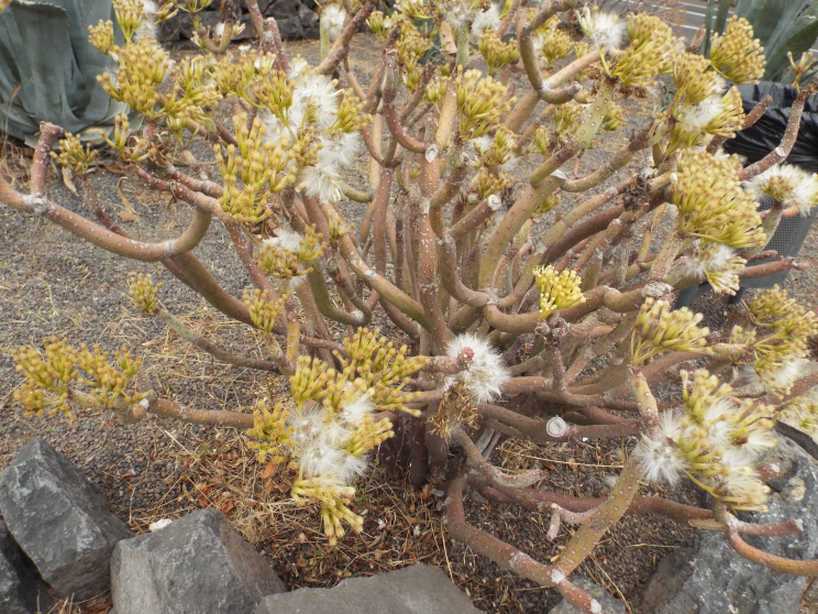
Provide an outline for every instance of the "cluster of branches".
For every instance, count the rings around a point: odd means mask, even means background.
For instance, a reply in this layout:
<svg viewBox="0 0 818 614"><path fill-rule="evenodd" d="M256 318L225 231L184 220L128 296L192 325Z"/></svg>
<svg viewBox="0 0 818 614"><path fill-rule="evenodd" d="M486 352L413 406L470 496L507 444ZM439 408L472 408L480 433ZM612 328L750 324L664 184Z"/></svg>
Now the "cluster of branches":
<svg viewBox="0 0 818 614"><path fill-rule="evenodd" d="M762 249L782 218L807 210L818 201L814 178L780 167L793 146L810 86L802 86L780 147L747 168L718 152L726 137L758 120L769 100L745 116L725 83L753 81L764 60L741 22L732 22L708 59L686 52L667 27L648 15L621 18L584 9L578 0L503 3L404 1L387 17L368 1L323 7L322 60L313 68L285 53L274 18L263 19L254 0L246 1L259 42L249 57L226 55L172 66L140 25L151 17L147 8L124 0L118 3L118 30L104 23L92 28L94 44L120 61L119 73L100 79L105 87L143 116L144 126L133 133L123 117L109 143L144 183L190 206L192 221L180 236L155 243L131 237L98 207L93 221L49 199L46 188L50 156L82 173L97 154L54 125L43 124L26 190L0 177L0 202L23 213L45 217L83 240L128 259L159 263L221 313L265 333L270 353L260 358L236 355L188 329L160 303L150 278L135 278L130 291L140 308L161 318L183 338L228 364L290 375L294 399L248 413L186 408L139 387L138 369L125 357L108 364L94 352L57 345L18 353L18 367L28 380L18 400L34 411L103 404L131 421L152 414L249 430L263 452L293 457L301 480L293 496L320 504L327 534L336 539L358 522L347 506L363 454L388 437L398 411L415 416L401 422L414 442L410 476L416 485L434 479L448 484L448 531L484 556L595 613L600 605L568 579L609 529L626 513L662 515L704 529L722 531L739 554L779 571L818 576L818 563L776 557L748 545L742 535L796 535L799 523L751 524L736 519L736 509L762 509L766 499L764 450L774 445L776 421L807 429L817 414L805 351L807 339L818 332L817 318L777 289L746 306L742 326L711 334L690 311L671 309L672 292L706 280L717 290L734 294L741 279L798 267L798 262ZM640 440L607 498L575 497L537 489L542 473L509 474L489 462L487 442L502 436L544 443L586 439ZM462 499L468 486L497 501L552 515L550 538L566 523L578 526L555 563L544 564L466 522ZM214 222L223 224L255 290L240 298L229 294L194 252ZM677 94L670 106L638 126L624 126L620 103L648 90L661 74L672 74ZM686 474L713 497L712 510L637 494L642 479L677 480ZM189 176L169 161L190 134L213 142L222 175L207 179ZM365 78L349 65L351 40L365 23L384 40L382 57ZM605 130L625 132L624 143L584 175L576 175L582 158L602 142ZM682 401L659 408L650 386L679 379L679 369L692 361L699 370L682 376ZM205 55L229 53L230 24L199 37ZM403 349L367 330L380 311L408 341ZM358 139L364 147L367 185L347 179ZM366 206L361 222L347 220L340 205L347 200ZM223 101L235 112L232 128L222 122L216 108ZM330 323L344 325L347 337L335 338ZM753 194L773 205L759 214ZM323 427L309 419L321 406ZM202 10L199 2L178 5L184 10Z"/></svg>

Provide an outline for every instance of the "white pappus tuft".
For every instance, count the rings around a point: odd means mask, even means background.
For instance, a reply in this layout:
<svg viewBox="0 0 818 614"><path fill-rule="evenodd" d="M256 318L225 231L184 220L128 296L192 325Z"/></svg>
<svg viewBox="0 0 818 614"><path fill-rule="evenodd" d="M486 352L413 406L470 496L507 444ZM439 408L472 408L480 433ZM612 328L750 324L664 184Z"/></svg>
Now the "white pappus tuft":
<svg viewBox="0 0 818 614"><path fill-rule="evenodd" d="M368 394L365 394L346 404L342 407L341 416L344 421L351 425L359 425L366 418L372 415L375 409L374 404Z"/></svg>
<svg viewBox="0 0 818 614"><path fill-rule="evenodd" d="M724 102L721 96L713 95L706 98L696 105L681 105L674 115L679 122L687 131L694 132L702 132L715 119L724 111Z"/></svg>
<svg viewBox="0 0 818 614"><path fill-rule="evenodd" d="M627 32L626 24L616 14L599 11L591 11L588 7L584 7L581 11L577 11L577 15L580 26L584 33L591 41L595 47L609 51L622 48L625 44Z"/></svg>
<svg viewBox="0 0 818 614"><path fill-rule="evenodd" d="M299 251L303 237L300 233L285 227L279 227L276 231L276 236L271 238L265 239L264 243L281 250L294 253Z"/></svg>
<svg viewBox="0 0 818 614"><path fill-rule="evenodd" d="M447 379L447 384L451 385L455 381L462 381L477 403L484 403L495 399L501 395L501 386L511 377L499 352L492 347L487 341L472 334L462 334L454 338L447 347L447 356L455 360L465 358L466 363L465 368L456 375Z"/></svg>
<svg viewBox="0 0 818 614"><path fill-rule="evenodd" d="M796 207L801 215L808 215L813 206L818 202L818 176L795 166L787 164L779 164L767 170L749 181L747 187L753 196L759 200L766 196L779 201L785 207Z"/></svg>
<svg viewBox="0 0 818 614"><path fill-rule="evenodd" d="M323 75L306 73L302 73L294 84L292 98L292 103L287 113L288 123L293 130L297 130L301 126L308 104L314 105L316 113L319 130L326 130L335 122L338 104L337 100L338 92L333 81Z"/></svg>
<svg viewBox="0 0 818 614"><path fill-rule="evenodd" d="M146 38L156 38L157 34L157 28L155 18L158 11L158 5L152 0L143 0L142 4L143 12L143 19L139 27L134 34L135 39L138 40Z"/></svg>
<svg viewBox="0 0 818 614"><path fill-rule="evenodd" d="M770 373L765 375L765 380L769 382L772 388L776 390L789 391L798 380L806 375L812 362L802 358L794 358L783 362L780 366Z"/></svg>
<svg viewBox="0 0 818 614"><path fill-rule="evenodd" d="M501 21L499 8L493 2L489 8L476 14L472 23L471 31L472 39L479 40L486 29L496 30L500 25Z"/></svg>
<svg viewBox="0 0 818 614"><path fill-rule="evenodd" d="M305 477L318 477L333 478L346 485L366 470L368 463L366 458L357 457L344 450L352 432L336 420L327 421L318 406L311 409L303 410L291 417L290 424L293 430L292 445L299 461L299 468Z"/></svg>
<svg viewBox="0 0 818 614"><path fill-rule="evenodd" d="M676 484L685 469L685 461L679 452L674 442L681 435L681 427L679 415L671 411L666 411L660 415L658 428L652 433L643 435L633 452L634 456L638 459L646 478L650 481L664 481L670 484Z"/></svg>
<svg viewBox="0 0 818 614"><path fill-rule="evenodd" d="M299 186L310 196L317 198L324 202L337 203L343 198L341 171L352 166L360 147L360 136L354 133L347 133L338 137L328 138L322 136L320 140L321 148L318 153L317 165L303 168Z"/></svg>
<svg viewBox="0 0 818 614"><path fill-rule="evenodd" d="M330 4L322 9L320 17L320 27L327 35L330 42L334 42L340 36L347 18L347 14L343 7L336 4Z"/></svg>

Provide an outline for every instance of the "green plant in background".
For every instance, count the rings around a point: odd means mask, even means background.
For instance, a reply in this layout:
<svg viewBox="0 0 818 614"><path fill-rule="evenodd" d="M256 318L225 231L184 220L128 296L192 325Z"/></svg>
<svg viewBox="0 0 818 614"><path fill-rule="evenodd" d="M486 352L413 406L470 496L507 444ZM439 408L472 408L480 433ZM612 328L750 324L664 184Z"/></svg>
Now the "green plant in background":
<svg viewBox="0 0 818 614"><path fill-rule="evenodd" d="M796 61L803 53L808 51L818 37L818 1L812 0L709 0L705 20L706 34L704 44L704 53L709 55L714 36L724 33L727 22L728 14L733 6L735 15L745 18L752 25L754 34L763 45L766 53L766 71L762 79L772 81L782 81L790 65L788 57L789 52Z"/></svg>

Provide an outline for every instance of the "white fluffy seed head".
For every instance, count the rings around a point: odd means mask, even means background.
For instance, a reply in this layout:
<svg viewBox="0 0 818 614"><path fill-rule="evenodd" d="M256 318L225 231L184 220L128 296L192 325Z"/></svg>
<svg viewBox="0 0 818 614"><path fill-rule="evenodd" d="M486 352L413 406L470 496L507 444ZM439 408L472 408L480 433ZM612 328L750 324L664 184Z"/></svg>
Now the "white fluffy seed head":
<svg viewBox="0 0 818 614"><path fill-rule="evenodd" d="M583 31L595 47L609 51L622 48L625 44L627 36L627 27L617 14L600 11L591 11L588 7L584 7L581 11L577 11L578 20Z"/></svg>
<svg viewBox="0 0 818 614"><path fill-rule="evenodd" d="M350 425L359 425L366 417L371 416L375 409L373 402L368 394L365 394L352 401L344 405L341 412L342 419Z"/></svg>
<svg viewBox="0 0 818 614"><path fill-rule="evenodd" d="M267 239L263 242L273 247L285 251L294 253L299 251L303 238L301 234L291 229L284 227L279 227L276 231L276 236Z"/></svg>
<svg viewBox="0 0 818 614"><path fill-rule="evenodd" d="M347 14L343 7L336 4L331 4L324 7L320 16L320 26L327 34L330 42L334 42L340 35L343 29L347 16Z"/></svg>
<svg viewBox="0 0 818 614"><path fill-rule="evenodd" d="M650 435L643 435L633 452L643 470L646 479L653 482L666 482L672 485L678 481L685 468L685 462L672 441L663 435L660 427L660 432Z"/></svg>
<svg viewBox="0 0 818 614"><path fill-rule="evenodd" d="M472 334L468 333L456 336L447 347L447 356L454 360L458 360L463 355L470 355L471 359L462 371L448 379L449 384L456 380L462 381L470 392L477 403L484 403L495 399L501 395L501 387L510 377L509 373L499 352L492 347L487 341Z"/></svg>
<svg viewBox="0 0 818 614"><path fill-rule="evenodd" d="M489 8L476 14L472 23L471 34L474 40L479 40L486 29L496 30L499 27L501 22L499 8L493 2Z"/></svg>

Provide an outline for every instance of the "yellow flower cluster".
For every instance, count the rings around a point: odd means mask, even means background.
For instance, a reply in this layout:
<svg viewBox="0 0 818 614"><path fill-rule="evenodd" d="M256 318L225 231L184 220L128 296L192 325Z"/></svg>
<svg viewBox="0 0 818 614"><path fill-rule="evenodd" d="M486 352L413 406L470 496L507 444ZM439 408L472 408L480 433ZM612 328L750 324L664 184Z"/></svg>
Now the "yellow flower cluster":
<svg viewBox="0 0 818 614"><path fill-rule="evenodd" d="M729 138L734 136L743 126L745 119L742 102L741 95L737 87L732 87L723 97L712 97L697 106L681 105L674 105L673 109L674 123L671 133L669 151L690 147L703 144L705 135L713 135Z"/></svg>
<svg viewBox="0 0 818 614"><path fill-rule="evenodd" d="M129 279L128 291L130 299L139 310L146 314L152 315L156 313L159 307L159 303L157 295L158 287L153 281L152 276L148 274L135 274Z"/></svg>
<svg viewBox="0 0 818 614"><path fill-rule="evenodd" d="M691 375L682 371L684 412L675 444L685 461L688 474L694 482L713 496L735 509L750 510L764 509L769 489L760 478L755 465L755 459L760 452L775 445L771 407L751 401L740 402L732 397L733 389L705 370L698 370Z"/></svg>
<svg viewBox="0 0 818 614"><path fill-rule="evenodd" d="M481 201L494 194L498 194L513 185L513 178L506 173L481 167L472 182L472 186Z"/></svg>
<svg viewBox="0 0 818 614"><path fill-rule="evenodd" d="M420 61L431 48L433 43L419 31L412 21L403 18L400 22L400 33L396 44L398 60L403 70L405 85L411 91L415 91L420 84L422 72Z"/></svg>
<svg viewBox="0 0 818 614"><path fill-rule="evenodd" d="M371 122L371 117L367 114L363 112L364 104L362 100L349 90L346 90L339 104L335 121L329 131L331 135L334 135L357 132Z"/></svg>
<svg viewBox="0 0 818 614"><path fill-rule="evenodd" d="M113 6L118 23L125 39L126 43L131 41L146 19L143 0L113 0ZM104 50L103 53L108 53Z"/></svg>
<svg viewBox="0 0 818 614"><path fill-rule="evenodd" d="M86 376L80 378L80 382L89 387L96 404L102 407L115 410L123 405L129 406L139 401L144 397L138 392L132 393L128 391L142 364L142 360L134 357L124 348L115 353L111 360L99 345L90 349L83 345L78 352L77 366Z"/></svg>
<svg viewBox="0 0 818 614"><path fill-rule="evenodd" d="M519 50L515 41L503 42L498 33L494 29L488 28L483 31L478 47L480 53L485 60L487 66L492 73L498 69L509 64L516 63L519 59Z"/></svg>
<svg viewBox="0 0 818 614"><path fill-rule="evenodd" d="M278 463L288 458L297 475L290 494L298 504L319 503L325 533L332 544L344 535L344 523L356 531L361 531L362 519L349 508L356 489L349 484L366 468L366 455L394 434L390 418L377 418L377 411L404 409L395 399L405 402L411 397L403 391L411 375L425 366L426 358L409 357L406 346L399 347L379 334L367 329L360 329L343 341L344 352L337 355L341 367L340 371L315 358L302 356L298 359L295 372L289 379L293 408L282 402L272 404L266 400L258 403L254 410L254 426L248 432L262 462L271 456Z"/></svg>
<svg viewBox="0 0 818 614"><path fill-rule="evenodd" d="M566 103L556 106L554 110L554 121L556 133L561 139L566 140L570 139L581 125L583 113L583 106L574 100L572 100Z"/></svg>
<svg viewBox="0 0 818 614"><path fill-rule="evenodd" d="M490 145L480 153L480 161L482 165L491 168L499 167L511 160L514 154L514 150L516 143L516 137L513 132L505 127L501 126L495 133Z"/></svg>
<svg viewBox="0 0 818 614"><path fill-rule="evenodd" d="M465 140L481 137L497 128L503 118L510 112L514 99L509 96L507 86L489 76L484 76L479 70L473 69L464 72L459 75L456 82L456 99L460 118L459 127L461 137Z"/></svg>
<svg viewBox="0 0 818 614"><path fill-rule="evenodd" d="M288 419L291 409L281 400L274 403L265 398L257 401L253 409L253 427L247 430L247 434L251 439L248 443L249 447L256 450L259 463L265 463L268 459L277 464L283 463L288 458L287 448L291 443L292 430L288 425Z"/></svg>
<svg viewBox="0 0 818 614"><path fill-rule="evenodd" d="M535 282L540 295L539 304L540 317L545 319L557 310L571 307L585 301L581 287L582 280L577 272L570 269L565 269L558 272L552 265L544 267L538 267L534 272Z"/></svg>
<svg viewBox="0 0 818 614"><path fill-rule="evenodd" d="M170 65L169 56L156 40L151 38L143 38L115 48L116 57L118 65L115 74L103 73L98 76L98 81L105 92L114 99L124 102L133 110L151 119L157 119L160 114L157 106L160 100L159 86L164 80Z"/></svg>
<svg viewBox="0 0 818 614"><path fill-rule="evenodd" d="M703 268L704 276L715 292L723 294L735 294L740 286L740 275L746 267L746 259L738 255L729 248L717 243L701 242L697 251L696 258Z"/></svg>
<svg viewBox="0 0 818 614"><path fill-rule="evenodd" d="M618 58L611 72L612 76L620 80L625 86L646 87L660 74L669 72L672 66L672 61L677 49L677 43L669 26L656 16L641 13L627 17L627 28L629 43Z"/></svg>
<svg viewBox="0 0 818 614"><path fill-rule="evenodd" d="M810 338L818 335L818 314L802 306L783 289L776 285L772 288L761 291L747 305L751 322L758 328L756 341L752 344L754 356L754 368L767 386L774 392L780 394L787 394L802 374L801 366L809 354L808 343Z"/></svg>
<svg viewBox="0 0 818 614"><path fill-rule="evenodd" d="M112 51L115 45L113 23L109 20L101 20L96 24L89 27L89 42L102 53L107 55Z"/></svg>
<svg viewBox="0 0 818 614"><path fill-rule="evenodd" d="M117 352L112 359L98 346L89 349L85 344L76 349L60 339L46 342L43 353L29 346L19 348L14 354L16 370L24 376L25 380L21 387L15 392L14 397L27 411L34 413L61 413L72 418L71 400L84 389L94 405L110 409L122 409L140 401L144 395L130 390L133 382L141 366L141 360L133 358L127 350L123 349Z"/></svg>
<svg viewBox="0 0 818 614"><path fill-rule="evenodd" d="M656 356L667 351L706 351L709 329L700 325L703 316L684 307L674 311L667 301L647 298L640 309L635 322L630 345L630 360L633 365L639 366L644 365Z"/></svg>
<svg viewBox="0 0 818 614"><path fill-rule="evenodd" d="M736 248L756 247L765 245L767 239L755 201L742 187L738 179L739 161L733 158L715 156L703 151L684 151L681 155L672 189L672 201L679 209L678 228L680 234L704 239Z"/></svg>
<svg viewBox="0 0 818 614"><path fill-rule="evenodd" d="M268 333L272 333L280 316L284 309L288 297L284 295L274 300L270 293L259 289L246 290L243 296L243 302L248 308L252 324L258 329Z"/></svg>
<svg viewBox="0 0 818 614"><path fill-rule="evenodd" d="M297 504L306 505L313 501L320 503L320 512L322 519L324 532L332 546L345 535L344 522L348 524L354 531L360 533L363 529L363 518L352 511L349 507L355 494L355 488L342 485L331 479L318 477L301 479L295 482L291 490L291 495Z"/></svg>
<svg viewBox="0 0 818 614"><path fill-rule="evenodd" d="M69 417L73 416L69 402L70 394L70 385L77 377L77 351L63 340L52 340L46 342L42 353L32 347L21 347L13 355L17 372L24 376L25 382L14 393L14 400L21 404L25 411L39 415L44 413L49 414L60 412Z"/></svg>
<svg viewBox="0 0 818 614"><path fill-rule="evenodd" d="M131 134L130 124L127 114L120 113L115 116L114 125L114 129L110 137L105 137L106 142L112 149L116 151L122 161L127 162L140 162L148 158L151 152L152 145L147 139Z"/></svg>
<svg viewBox="0 0 818 614"><path fill-rule="evenodd" d="M307 226L303 236L291 231L281 230L278 238L265 240L260 246L258 264L262 270L269 275L280 279L291 279L305 275L312 270L312 264L322 255L324 247L320 235L313 226Z"/></svg>
<svg viewBox="0 0 818 614"><path fill-rule="evenodd" d="M236 145L215 146L216 159L223 178L224 190L219 202L224 212L240 222L259 223L271 215L268 203L273 193L278 192L295 183L295 175L290 166L290 159L286 150L286 143L279 141L272 143L265 140L265 127L257 116L249 128L247 117L244 113L235 115L233 121L235 133Z"/></svg>
<svg viewBox="0 0 818 614"><path fill-rule="evenodd" d="M705 99L718 91L720 78L717 72L713 70L710 61L702 55L690 52L686 52L675 56L673 66L673 77L676 88L676 97L677 101L692 105L697 105Z"/></svg>
<svg viewBox="0 0 818 614"><path fill-rule="evenodd" d="M68 133L58 143L59 149L59 153L51 152L52 157L64 168L70 169L74 174L79 175L86 173L97 158L97 152L88 146L83 146L79 137L72 133Z"/></svg>
<svg viewBox="0 0 818 614"><path fill-rule="evenodd" d="M569 54L572 49L572 41L570 35L566 32L558 27L560 22L559 17L555 15L548 19L535 33L540 39L542 46L542 53L547 65L564 57Z"/></svg>
<svg viewBox="0 0 818 614"><path fill-rule="evenodd" d="M759 40L753 38L753 30L751 25L745 18L732 16L728 21L723 35L717 35L713 37L710 59L715 68L726 78L738 84L754 82L759 80L763 76L766 64L764 50Z"/></svg>
<svg viewBox="0 0 818 614"><path fill-rule="evenodd" d="M345 355L337 356L343 371L361 380L370 391L372 400L378 407L388 411L400 411L417 416L417 411L408 407L407 403L411 401L414 395L403 390L410 376L422 369L429 363L427 358L418 356L412 357L408 356L408 347L404 345L399 346L389 339L370 329L360 327L355 333L345 338L343 343Z"/></svg>
<svg viewBox="0 0 818 614"><path fill-rule="evenodd" d="M251 93L250 97L254 106L264 108L268 110L283 123L287 122L286 115L293 102L293 85L282 70L275 69L264 70L266 74L258 75L242 89L247 93ZM252 88L247 87L252 83Z"/></svg>

